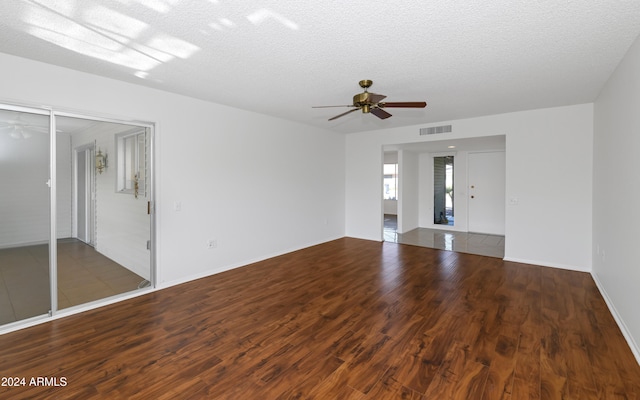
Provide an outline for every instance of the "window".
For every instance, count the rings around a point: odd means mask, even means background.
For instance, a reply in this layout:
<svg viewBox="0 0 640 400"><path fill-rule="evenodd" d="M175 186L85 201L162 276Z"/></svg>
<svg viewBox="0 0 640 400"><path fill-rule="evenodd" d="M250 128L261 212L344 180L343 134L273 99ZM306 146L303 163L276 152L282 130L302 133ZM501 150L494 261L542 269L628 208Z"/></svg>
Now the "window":
<svg viewBox="0 0 640 400"><path fill-rule="evenodd" d="M140 194L146 196L147 157L146 156L146 135L145 131L137 131L132 133L124 133L116 136L117 160L117 192L133 194L137 198Z"/></svg>
<svg viewBox="0 0 640 400"><path fill-rule="evenodd" d="M433 158L434 162L434 224L454 225L454 176L453 172L454 168L454 156L439 156Z"/></svg>
<svg viewBox="0 0 640 400"><path fill-rule="evenodd" d="M383 199L388 200L397 200L398 176L398 166L397 162L392 164L384 164L383 169Z"/></svg>

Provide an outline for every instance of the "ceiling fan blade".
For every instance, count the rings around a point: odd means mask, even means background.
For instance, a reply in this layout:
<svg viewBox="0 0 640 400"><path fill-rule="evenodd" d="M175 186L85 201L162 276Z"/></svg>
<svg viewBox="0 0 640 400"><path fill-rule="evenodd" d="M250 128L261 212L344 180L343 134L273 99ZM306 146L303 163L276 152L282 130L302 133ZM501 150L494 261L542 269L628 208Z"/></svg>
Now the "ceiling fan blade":
<svg viewBox="0 0 640 400"><path fill-rule="evenodd" d="M368 93L369 95L369 101L372 103L377 103L381 101L387 97L388 96L372 93Z"/></svg>
<svg viewBox="0 0 640 400"><path fill-rule="evenodd" d="M376 116L381 119L385 119L390 117L393 115L381 109L376 107L377 108L371 108L370 112Z"/></svg>
<svg viewBox="0 0 640 400"><path fill-rule="evenodd" d="M45 127L29 126L25 126L24 129L29 131L40 132L44 133L49 132L49 129ZM56 132L62 132L61 130L57 129Z"/></svg>
<svg viewBox="0 0 640 400"><path fill-rule="evenodd" d="M312 108L324 108L341 107L356 107L353 105L331 105L329 106L312 106Z"/></svg>
<svg viewBox="0 0 640 400"><path fill-rule="evenodd" d="M358 110L361 108L357 107L359 108L355 108L346 112L333 117L329 119L329 121L334 120L348 114Z"/></svg>
<svg viewBox="0 0 640 400"><path fill-rule="evenodd" d="M386 103L382 103L378 104L379 107L390 108L422 108L426 107L427 103L425 102L384 102Z"/></svg>

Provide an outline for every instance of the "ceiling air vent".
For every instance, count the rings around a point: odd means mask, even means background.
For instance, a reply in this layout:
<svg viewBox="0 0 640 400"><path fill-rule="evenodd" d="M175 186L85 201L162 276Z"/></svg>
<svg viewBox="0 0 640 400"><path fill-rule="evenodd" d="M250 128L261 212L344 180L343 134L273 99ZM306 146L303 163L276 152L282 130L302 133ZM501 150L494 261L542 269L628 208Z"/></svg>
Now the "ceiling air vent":
<svg viewBox="0 0 640 400"><path fill-rule="evenodd" d="M435 134L448 133L452 132L452 125L444 125L442 126L423 128L420 129L420 135L430 135Z"/></svg>

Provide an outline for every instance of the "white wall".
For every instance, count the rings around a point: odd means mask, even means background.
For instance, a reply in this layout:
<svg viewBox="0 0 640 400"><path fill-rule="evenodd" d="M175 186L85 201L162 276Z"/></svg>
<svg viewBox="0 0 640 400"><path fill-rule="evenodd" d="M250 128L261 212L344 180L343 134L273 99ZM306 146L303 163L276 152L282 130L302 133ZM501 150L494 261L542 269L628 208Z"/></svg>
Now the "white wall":
<svg viewBox="0 0 640 400"><path fill-rule="evenodd" d="M399 216L397 231L400 233L405 233L418 227L419 223L419 155L410 151L402 150L399 153L399 198L398 202Z"/></svg>
<svg viewBox="0 0 640 400"><path fill-rule="evenodd" d="M372 131L368 137L364 133L350 134L346 136L346 170L345 213L346 235L352 237L382 241L383 218L382 211L382 174L383 151L380 144L383 140L382 131Z"/></svg>
<svg viewBox="0 0 640 400"><path fill-rule="evenodd" d="M571 106L528 111L452 121L441 122L436 125L453 124L452 134L420 136L418 126L349 134L346 140L347 171L346 214L346 232L348 236L374 240L383 240L380 226L381 204L379 200L380 165L382 160L382 146L386 145L485 136L506 135L506 197L518 198L519 205L507 205L505 227L506 242L505 249L506 259L543 265L586 271L591 269L591 215L593 123L593 104Z"/></svg>
<svg viewBox="0 0 640 400"><path fill-rule="evenodd" d="M396 200L391 200L385 199L384 202L384 214L395 215L399 214L398 213L398 201Z"/></svg>
<svg viewBox="0 0 640 400"><path fill-rule="evenodd" d="M49 233L49 204L47 200L49 191L46 184L49 174L49 133L34 133L29 139L15 139L6 134L0 135L0 181L2 185L0 192L0 248L10 247L47 242Z"/></svg>
<svg viewBox="0 0 640 400"><path fill-rule="evenodd" d="M595 104L595 119L593 197L593 274L640 363L640 314L637 309L640 304L640 268L638 264L638 240L640 236L640 209L637 202L640 197L640 66L640 37L632 46L600 94Z"/></svg>
<svg viewBox="0 0 640 400"><path fill-rule="evenodd" d="M286 252L344 236L345 199L345 143L343 135L262 115L6 55L0 54L3 75L12 77L0 83L1 101L48 105L101 116L149 121L156 124L157 219L158 223L157 261L160 285L165 285L207 275ZM206 249L208 239L217 239L217 249ZM376 186L379 210L381 184ZM175 202L182 203L182 211L175 211ZM381 175L379 167L377 176L380 183Z"/></svg>
<svg viewBox="0 0 640 400"><path fill-rule="evenodd" d="M30 132L31 136L26 139L16 139L6 134L0 135L0 181L3 187L0 191L0 248L15 247L49 242L49 189L46 183L49 178L50 161L49 148L49 133ZM57 163L58 176L57 209L57 238L67 238L71 236L71 211L70 207L71 185L71 177L70 140L68 135L59 132L58 158Z"/></svg>

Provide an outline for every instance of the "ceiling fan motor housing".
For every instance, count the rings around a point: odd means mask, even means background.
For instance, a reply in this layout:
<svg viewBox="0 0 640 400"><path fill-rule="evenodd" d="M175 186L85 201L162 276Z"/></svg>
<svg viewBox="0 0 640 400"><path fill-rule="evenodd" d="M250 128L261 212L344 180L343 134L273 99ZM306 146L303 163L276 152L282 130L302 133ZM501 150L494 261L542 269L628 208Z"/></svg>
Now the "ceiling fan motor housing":
<svg viewBox="0 0 640 400"><path fill-rule="evenodd" d="M368 113L370 112L370 108L374 103L371 99L370 93L366 92L361 93L357 94L353 97L353 105L356 107L361 107L363 112L364 113Z"/></svg>

